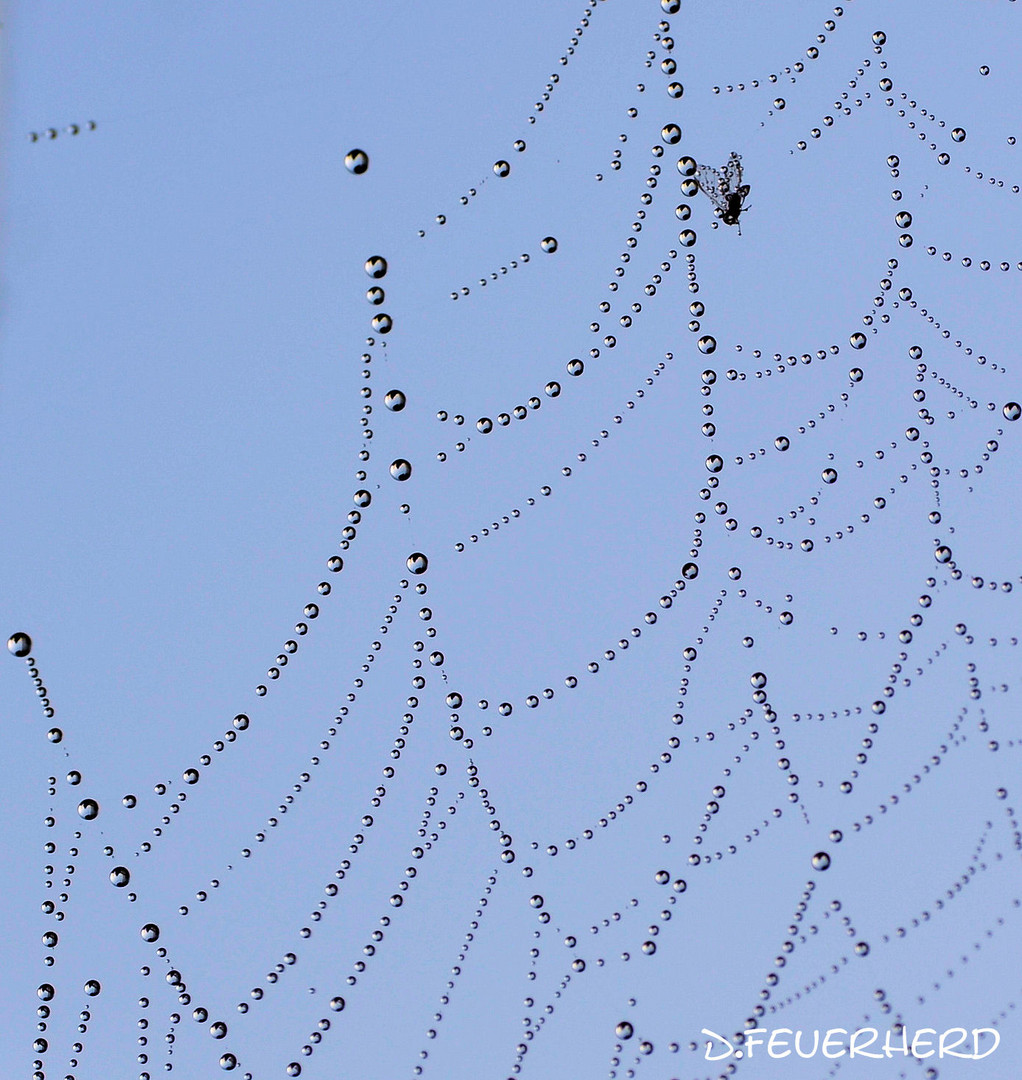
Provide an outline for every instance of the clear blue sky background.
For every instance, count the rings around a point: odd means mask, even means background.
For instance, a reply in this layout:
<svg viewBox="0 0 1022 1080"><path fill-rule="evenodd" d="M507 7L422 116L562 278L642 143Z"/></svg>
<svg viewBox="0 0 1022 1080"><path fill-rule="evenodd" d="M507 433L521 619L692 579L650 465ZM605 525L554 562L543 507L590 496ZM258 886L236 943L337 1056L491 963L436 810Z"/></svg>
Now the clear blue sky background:
<svg viewBox="0 0 1022 1080"><path fill-rule="evenodd" d="M1021 1071L1020 975L1018 438L1020 314L1019 10L1011 0L969 4L721 5L687 0L671 15L657 1L450 3L9 4L4 19L2 346L3 625L32 635L31 665L10 655L0 669L6 792L0 1061L8 1075L76 1076L218 1076L221 1055L235 1055L235 1075L376 1078L711 1078L700 1029L778 1028L997 1027L1002 1045L985 1061L738 1062L737 1076L1014 1077ZM683 192L678 158L718 165L738 151L751 189L738 231L716 222L706 196ZM370 155L360 176L343 165L354 147ZM388 260L383 279L362 268L373 254Z"/></svg>

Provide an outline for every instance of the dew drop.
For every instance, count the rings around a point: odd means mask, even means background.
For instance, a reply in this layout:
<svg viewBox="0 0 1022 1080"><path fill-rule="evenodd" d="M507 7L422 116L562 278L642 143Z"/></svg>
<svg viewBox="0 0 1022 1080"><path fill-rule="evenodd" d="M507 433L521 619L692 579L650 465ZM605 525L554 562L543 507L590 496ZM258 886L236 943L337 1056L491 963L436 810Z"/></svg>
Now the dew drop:
<svg viewBox="0 0 1022 1080"><path fill-rule="evenodd" d="M93 799L83 799L77 807L79 816L86 820L93 820L99 815L99 804Z"/></svg>
<svg viewBox="0 0 1022 1080"><path fill-rule="evenodd" d="M365 263L364 267L366 274L372 278L377 279L383 278L387 274L388 265L386 259L379 255L375 255L368 258Z"/></svg>
<svg viewBox="0 0 1022 1080"><path fill-rule="evenodd" d="M826 851L821 851L816 853L812 856L811 863L814 870L821 871L827 870L831 864L831 857Z"/></svg>
<svg viewBox="0 0 1022 1080"><path fill-rule="evenodd" d="M418 575L425 573L428 567L428 560L426 555L420 552L416 552L408 556L406 563L408 570L412 573Z"/></svg>
<svg viewBox="0 0 1022 1080"><path fill-rule="evenodd" d="M360 175L366 172L369 166L369 158L365 151L356 148L349 151L345 156L344 163L347 170L353 174Z"/></svg>
<svg viewBox="0 0 1022 1080"><path fill-rule="evenodd" d="M390 466L390 472L392 477L398 481L406 481L412 475L412 466L406 459L395 459Z"/></svg>
<svg viewBox="0 0 1022 1080"><path fill-rule="evenodd" d="M556 238L551 236L546 236L541 242L541 248L544 253L553 253L557 251L558 247L558 242Z"/></svg>
<svg viewBox="0 0 1022 1080"><path fill-rule="evenodd" d="M22 657L26 656L31 652L32 646L32 641L29 635L23 632L17 632L9 637L7 644L8 649L11 654L17 657Z"/></svg>
<svg viewBox="0 0 1022 1080"><path fill-rule="evenodd" d="M705 335L698 339L697 345L700 351L704 354L711 354L716 351L717 344L716 340L713 336Z"/></svg>

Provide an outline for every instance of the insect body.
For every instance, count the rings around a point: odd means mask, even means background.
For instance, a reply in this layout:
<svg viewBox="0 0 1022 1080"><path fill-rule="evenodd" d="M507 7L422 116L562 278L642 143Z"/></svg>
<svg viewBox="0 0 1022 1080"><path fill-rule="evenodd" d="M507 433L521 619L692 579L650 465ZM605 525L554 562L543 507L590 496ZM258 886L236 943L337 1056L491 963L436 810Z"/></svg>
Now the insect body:
<svg viewBox="0 0 1022 1080"><path fill-rule="evenodd" d="M750 185L742 183L743 174L740 155L733 151L724 166L720 169L705 165L698 166L697 176L699 187L710 199L714 205L716 214L725 224L738 226L740 236L739 215L748 208L743 204L750 191Z"/></svg>

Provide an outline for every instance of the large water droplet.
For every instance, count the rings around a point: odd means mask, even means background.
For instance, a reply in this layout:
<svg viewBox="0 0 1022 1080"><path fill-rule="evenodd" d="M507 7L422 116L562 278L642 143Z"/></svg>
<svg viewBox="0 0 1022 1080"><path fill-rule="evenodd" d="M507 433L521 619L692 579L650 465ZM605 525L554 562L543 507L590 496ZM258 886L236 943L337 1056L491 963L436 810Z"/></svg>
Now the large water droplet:
<svg viewBox="0 0 1022 1080"><path fill-rule="evenodd" d="M827 852L821 851L816 853L812 856L811 863L814 870L820 871L824 871L828 869L831 863L831 858Z"/></svg>
<svg viewBox="0 0 1022 1080"><path fill-rule="evenodd" d="M405 481L412 475L412 466L406 459L397 459L391 463L390 468L391 476L398 481Z"/></svg>
<svg viewBox="0 0 1022 1080"><path fill-rule="evenodd" d="M78 812L81 817L86 820L93 820L98 816L99 810L99 804L93 799L89 798L81 801L78 806Z"/></svg>
<svg viewBox="0 0 1022 1080"><path fill-rule="evenodd" d="M556 238L551 236L546 236L541 242L541 248L544 253L553 253L557 251L558 247L558 242Z"/></svg>
<svg viewBox="0 0 1022 1080"><path fill-rule="evenodd" d="M375 279L379 279L385 276L387 272L388 266L386 259L379 255L374 255L367 259L364 265L365 272L371 277Z"/></svg>
<svg viewBox="0 0 1022 1080"><path fill-rule="evenodd" d="M406 395L400 390L396 389L392 389L385 394L384 401L385 406L390 410L396 412L403 410L406 404Z"/></svg>
<svg viewBox="0 0 1022 1080"><path fill-rule="evenodd" d="M420 552L416 552L408 556L406 563L408 570L412 573L418 575L425 573L428 567L428 560L426 555Z"/></svg>
<svg viewBox="0 0 1022 1080"><path fill-rule="evenodd" d="M367 171L369 164L369 158L365 151L356 148L349 151L345 156L344 163L348 171L356 175L360 175Z"/></svg>
<svg viewBox="0 0 1022 1080"><path fill-rule="evenodd" d="M32 646L32 641L29 635L23 632L17 632L8 639L7 646L10 653L17 657L22 657L26 656L31 652Z"/></svg>

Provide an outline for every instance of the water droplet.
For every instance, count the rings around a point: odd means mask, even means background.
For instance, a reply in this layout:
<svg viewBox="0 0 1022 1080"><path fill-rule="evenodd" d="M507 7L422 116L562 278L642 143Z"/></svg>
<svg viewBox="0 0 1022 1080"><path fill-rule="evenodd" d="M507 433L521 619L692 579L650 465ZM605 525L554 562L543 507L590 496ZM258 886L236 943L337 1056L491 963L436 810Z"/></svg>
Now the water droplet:
<svg viewBox="0 0 1022 1080"><path fill-rule="evenodd" d="M553 253L557 251L558 247L558 243L557 239L551 236L546 236L541 242L541 248L544 253Z"/></svg>
<svg viewBox="0 0 1022 1080"><path fill-rule="evenodd" d="M406 563L408 570L412 573L418 575L425 573L428 567L428 560L426 555L420 552L416 552L408 556Z"/></svg>
<svg viewBox="0 0 1022 1080"><path fill-rule="evenodd" d="M706 335L699 338L697 344L700 351L704 354L711 354L716 350L717 344L714 336Z"/></svg>
<svg viewBox="0 0 1022 1080"><path fill-rule="evenodd" d="M872 38L874 45L881 46L886 43L886 34L883 30L878 30L873 33Z"/></svg>
<svg viewBox="0 0 1022 1080"><path fill-rule="evenodd" d="M832 484L836 482L838 475L837 470L830 468L825 468L821 474L823 481L828 484Z"/></svg>
<svg viewBox="0 0 1022 1080"><path fill-rule="evenodd" d="M141 928L140 933L143 940L151 943L157 941L160 935L160 929L156 924L148 923Z"/></svg>
<svg viewBox="0 0 1022 1080"><path fill-rule="evenodd" d="M965 129L956 126L951 133L952 139L956 142L964 142L967 136Z"/></svg>
<svg viewBox="0 0 1022 1080"><path fill-rule="evenodd" d="M123 866L119 866L112 869L109 876L112 884L117 887L126 887L130 880L130 874L127 868Z"/></svg>
<svg viewBox="0 0 1022 1080"><path fill-rule="evenodd" d="M55 990L52 984L44 983L39 986L37 990L37 994L40 999L44 1001L51 1001L55 995Z"/></svg>
<svg viewBox="0 0 1022 1080"><path fill-rule="evenodd" d="M220 1057L219 1062L220 1068L225 1071L231 1071L237 1067L237 1060L234 1054L230 1053L226 1053Z"/></svg>
<svg viewBox="0 0 1022 1080"><path fill-rule="evenodd" d="M1007 403L1003 407L1002 412L1006 419L1013 422L1018 420L1022 414L1022 406L1016 402L1012 401Z"/></svg>
<svg viewBox="0 0 1022 1080"><path fill-rule="evenodd" d="M22 657L26 656L31 652L32 646L32 641L29 635L23 632L17 632L9 637L7 644L8 649L11 654L17 657Z"/></svg>
<svg viewBox="0 0 1022 1080"><path fill-rule="evenodd" d="M342 1011L345 1007L345 998L337 996L330 1000L330 1008L335 1011Z"/></svg>
<svg viewBox="0 0 1022 1080"><path fill-rule="evenodd" d="M99 810L99 804L92 798L82 800L78 806L78 812L81 817L86 820L93 820L98 816Z"/></svg>
<svg viewBox="0 0 1022 1080"><path fill-rule="evenodd" d="M495 162L493 166L493 172L500 177L506 177L510 174L511 168L509 163L505 160L502 159Z"/></svg>
<svg viewBox="0 0 1022 1080"><path fill-rule="evenodd" d="M864 348L867 338L862 332L856 332L849 336L849 342L853 348L858 349Z"/></svg>
<svg viewBox="0 0 1022 1080"><path fill-rule="evenodd" d="M863 957L867 955L870 951L868 943L861 941L854 946L854 951L857 956Z"/></svg>
<svg viewBox="0 0 1022 1080"><path fill-rule="evenodd" d="M687 580L694 580L698 575L699 570L697 564L693 562L687 562L682 568L682 577Z"/></svg>
<svg viewBox="0 0 1022 1080"><path fill-rule="evenodd" d="M782 435L775 437L774 444L778 451L787 451L790 445L790 441L787 436Z"/></svg>
<svg viewBox="0 0 1022 1080"><path fill-rule="evenodd" d="M94 997L99 995L101 991L101 984L98 980L90 979L84 984L83 988L84 992L87 996Z"/></svg>
<svg viewBox="0 0 1022 1080"><path fill-rule="evenodd" d="M811 863L814 870L820 871L824 871L828 869L831 863L831 858L828 853L824 851L816 852L812 857Z"/></svg>
<svg viewBox="0 0 1022 1080"><path fill-rule="evenodd" d="M349 172L358 175L365 173L369 166L369 158L365 151L356 148L349 151L346 155L344 161L345 166Z"/></svg>
<svg viewBox="0 0 1022 1080"><path fill-rule="evenodd" d="M677 124L671 123L666 125L662 128L661 135L663 141L669 144L675 144L680 141L682 134L680 127Z"/></svg>
<svg viewBox="0 0 1022 1080"><path fill-rule="evenodd" d="M390 332L393 326L393 320L389 314L383 313L379 313L372 318L371 323L373 329L380 334L386 334Z"/></svg>
<svg viewBox="0 0 1022 1080"><path fill-rule="evenodd" d="M625 1040L632 1038L634 1033L633 1025L627 1021L623 1021L618 1023L615 1029L615 1034L618 1039Z"/></svg>
<svg viewBox="0 0 1022 1080"><path fill-rule="evenodd" d="M410 478L412 471L412 466L406 459L395 459L390 466L390 472L392 477L398 481L405 481Z"/></svg>
<svg viewBox="0 0 1022 1080"><path fill-rule="evenodd" d="M406 404L406 395L401 391L396 389L392 389L385 394L384 401L385 406L390 410L396 412L403 410Z"/></svg>
<svg viewBox="0 0 1022 1080"><path fill-rule="evenodd" d="M367 259L364 265L365 272L372 278L377 279L383 278L387 274L388 265L386 259L379 255L374 255Z"/></svg>

